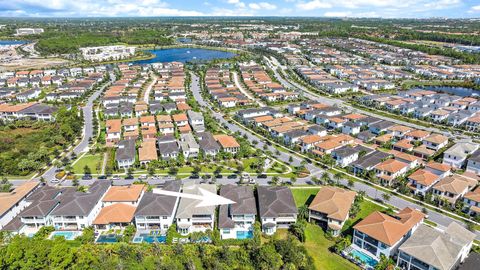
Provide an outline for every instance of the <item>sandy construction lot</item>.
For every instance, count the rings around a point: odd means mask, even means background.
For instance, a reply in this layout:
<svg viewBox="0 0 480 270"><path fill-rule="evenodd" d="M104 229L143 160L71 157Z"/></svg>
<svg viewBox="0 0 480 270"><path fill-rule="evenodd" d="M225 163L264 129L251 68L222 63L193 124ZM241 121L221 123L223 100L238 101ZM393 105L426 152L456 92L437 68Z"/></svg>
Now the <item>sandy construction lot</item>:
<svg viewBox="0 0 480 270"><path fill-rule="evenodd" d="M70 61L64 59L56 58L44 58L36 56L34 57L24 56L18 53L16 49L19 45L10 45L8 46L0 46L0 71L6 71L22 69L35 69L48 68L58 66L69 65Z"/></svg>

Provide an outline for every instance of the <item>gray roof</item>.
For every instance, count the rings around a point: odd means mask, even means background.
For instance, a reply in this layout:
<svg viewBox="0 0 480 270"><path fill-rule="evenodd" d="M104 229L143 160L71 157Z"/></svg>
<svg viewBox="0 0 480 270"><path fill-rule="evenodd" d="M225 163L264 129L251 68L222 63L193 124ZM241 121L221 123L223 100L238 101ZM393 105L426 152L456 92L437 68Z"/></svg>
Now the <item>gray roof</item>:
<svg viewBox="0 0 480 270"><path fill-rule="evenodd" d="M151 192L146 192L139 203L134 216L172 216L178 199L177 197L163 195L159 194L155 194ZM169 181L165 183L164 190L179 192L180 190L180 181Z"/></svg>
<svg viewBox="0 0 480 270"><path fill-rule="evenodd" d="M459 270L477 270L480 264L480 253L475 252L471 252L468 257L464 262L459 268Z"/></svg>
<svg viewBox="0 0 480 270"><path fill-rule="evenodd" d="M332 154L337 157L345 157L350 156L356 153L361 153L359 152L365 151L367 154L373 151L373 149L359 145L353 147L349 145L346 145L334 150Z"/></svg>
<svg viewBox="0 0 480 270"><path fill-rule="evenodd" d="M480 162L480 149L479 149L474 152L472 154L468 160L471 161Z"/></svg>
<svg viewBox="0 0 480 270"><path fill-rule="evenodd" d="M89 188L88 192L75 192L71 194L67 195L62 199L62 203L56 208L52 211L52 215L57 216L85 216L89 214L93 208L100 200L111 185L110 181L95 181Z"/></svg>
<svg viewBox="0 0 480 270"><path fill-rule="evenodd" d="M295 129L297 130L292 130L285 133L284 136L284 137L295 138L299 138L307 135L309 134L305 131L300 129Z"/></svg>
<svg viewBox="0 0 480 270"><path fill-rule="evenodd" d="M376 150L375 151L352 163L352 166L359 168L365 169L376 165L383 161L383 160L387 158L392 154L390 154Z"/></svg>
<svg viewBox="0 0 480 270"><path fill-rule="evenodd" d="M240 186L229 184L227 185L223 185L220 190L220 195L233 201L236 202L235 204L221 205L219 211L219 217L218 228L234 228L234 222L231 217L234 215L256 215L257 212L256 207L256 203L252 186Z"/></svg>
<svg viewBox="0 0 480 270"><path fill-rule="evenodd" d="M193 121L198 120L202 120L203 122L203 117L202 113L193 111L192 110L188 110L187 113L189 120Z"/></svg>
<svg viewBox="0 0 480 270"><path fill-rule="evenodd" d="M61 194L66 193L66 194L70 193L72 188L57 188L50 186L42 186L36 190L29 196L25 200L31 203L24 209L19 213L18 217L46 217L61 201Z"/></svg>
<svg viewBox="0 0 480 270"><path fill-rule="evenodd" d="M463 247L469 245L475 238L475 234L464 228L456 222L452 222L444 232L434 229L422 224L411 236L406 242L401 245L399 249L403 252L408 254L440 270L444 270L451 269L455 264Z"/></svg>
<svg viewBox="0 0 480 270"><path fill-rule="evenodd" d="M471 142L457 142L455 145L445 151L444 154L448 154L453 155L459 157L465 157L470 154L477 150L479 147L479 145L475 143Z"/></svg>
<svg viewBox="0 0 480 270"><path fill-rule="evenodd" d="M258 197L259 213L261 217L277 217L282 214L297 214L297 208L291 191L288 187L282 186L259 186L257 189Z"/></svg>
<svg viewBox="0 0 480 270"><path fill-rule="evenodd" d="M172 142L162 143L158 145L160 153L163 155L166 155L179 152L179 147L176 141L174 142Z"/></svg>
<svg viewBox="0 0 480 270"><path fill-rule="evenodd" d="M187 198L181 198L177 209L176 218L192 218L193 215L214 215L215 210L215 206L208 206L196 207L200 201L196 200ZM216 185L212 184L198 184L200 185L192 184L185 184L183 188L183 193L196 194L200 195L199 187L212 193L216 193Z"/></svg>
<svg viewBox="0 0 480 270"><path fill-rule="evenodd" d="M135 145L135 141L133 140L123 140L118 142L118 150L117 148L115 159L116 157L116 161L135 159L136 151Z"/></svg>
<svg viewBox="0 0 480 270"><path fill-rule="evenodd" d="M362 140L367 141L372 139L377 136L368 130L365 131L360 132L357 134L357 138L361 139Z"/></svg>
<svg viewBox="0 0 480 270"><path fill-rule="evenodd" d="M389 128L390 127L396 124L393 124L395 123L389 121L383 120L382 121L376 122L369 125L370 128L376 128L380 130Z"/></svg>
<svg viewBox="0 0 480 270"><path fill-rule="evenodd" d="M170 134L166 134L157 138L157 142L159 145L163 143L175 142L176 140L175 136Z"/></svg>
<svg viewBox="0 0 480 270"><path fill-rule="evenodd" d="M199 139L199 146L201 150L206 151L218 151L220 150L220 146L214 138L212 134L209 132L201 132L203 133L198 133L197 136Z"/></svg>
<svg viewBox="0 0 480 270"><path fill-rule="evenodd" d="M58 108L44 104L34 104L36 105L31 106L20 111L20 113L29 114L50 114L50 115L56 112Z"/></svg>

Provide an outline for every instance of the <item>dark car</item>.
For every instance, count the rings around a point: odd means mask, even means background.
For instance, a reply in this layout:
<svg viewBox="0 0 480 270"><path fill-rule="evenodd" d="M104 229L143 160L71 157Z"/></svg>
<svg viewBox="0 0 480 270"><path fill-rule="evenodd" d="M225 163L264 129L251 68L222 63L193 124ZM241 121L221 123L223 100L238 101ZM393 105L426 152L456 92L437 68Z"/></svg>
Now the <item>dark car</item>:
<svg viewBox="0 0 480 270"><path fill-rule="evenodd" d="M97 177L99 178L97 179L102 180L107 179L107 176L105 175L101 175Z"/></svg>
<svg viewBox="0 0 480 270"><path fill-rule="evenodd" d="M91 180L93 177L90 175L84 175L83 177L82 175L82 180Z"/></svg>

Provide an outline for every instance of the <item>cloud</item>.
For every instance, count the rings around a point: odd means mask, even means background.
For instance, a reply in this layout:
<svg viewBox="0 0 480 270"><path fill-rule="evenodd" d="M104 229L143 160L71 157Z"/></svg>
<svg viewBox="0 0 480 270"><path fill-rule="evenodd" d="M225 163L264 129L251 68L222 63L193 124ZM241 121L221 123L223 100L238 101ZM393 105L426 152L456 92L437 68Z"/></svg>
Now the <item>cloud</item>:
<svg viewBox="0 0 480 270"><path fill-rule="evenodd" d="M249 6L249 8L256 10L264 9L267 10L275 10L277 8L276 5L265 2L262 2L258 3L251 3L247 6Z"/></svg>
<svg viewBox="0 0 480 270"><path fill-rule="evenodd" d="M469 11L470 12L480 12L480 5L476 5L478 6L472 6Z"/></svg>
<svg viewBox="0 0 480 270"><path fill-rule="evenodd" d="M80 0L74 1L52 0L44 0L40 1L36 0L11 0L8 4L0 6L0 16L48 16L57 17L61 16L72 17L94 17L103 16L107 17L124 16L202 16L206 14L195 10L187 10L171 8L169 4L160 0L142 0L133 2L126 0Z"/></svg>
<svg viewBox="0 0 480 270"><path fill-rule="evenodd" d="M332 6L331 4L323 1L317 0L311 0L313 1L305 2L300 2L296 5L297 7L298 8L302 10L309 10L322 9L331 8Z"/></svg>

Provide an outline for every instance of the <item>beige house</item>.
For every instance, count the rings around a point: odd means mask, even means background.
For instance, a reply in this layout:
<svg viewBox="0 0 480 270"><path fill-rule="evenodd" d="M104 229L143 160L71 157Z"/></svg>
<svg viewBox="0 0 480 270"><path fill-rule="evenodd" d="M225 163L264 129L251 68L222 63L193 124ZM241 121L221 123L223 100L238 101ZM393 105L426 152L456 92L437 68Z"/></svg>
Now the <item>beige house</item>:
<svg viewBox="0 0 480 270"><path fill-rule="evenodd" d="M309 221L313 220L319 223L323 227L328 230L331 231L334 236L338 236L345 222L348 218L350 209L355 199L356 192L351 191L335 187L322 187L319 191L312 202L309 207Z"/></svg>

